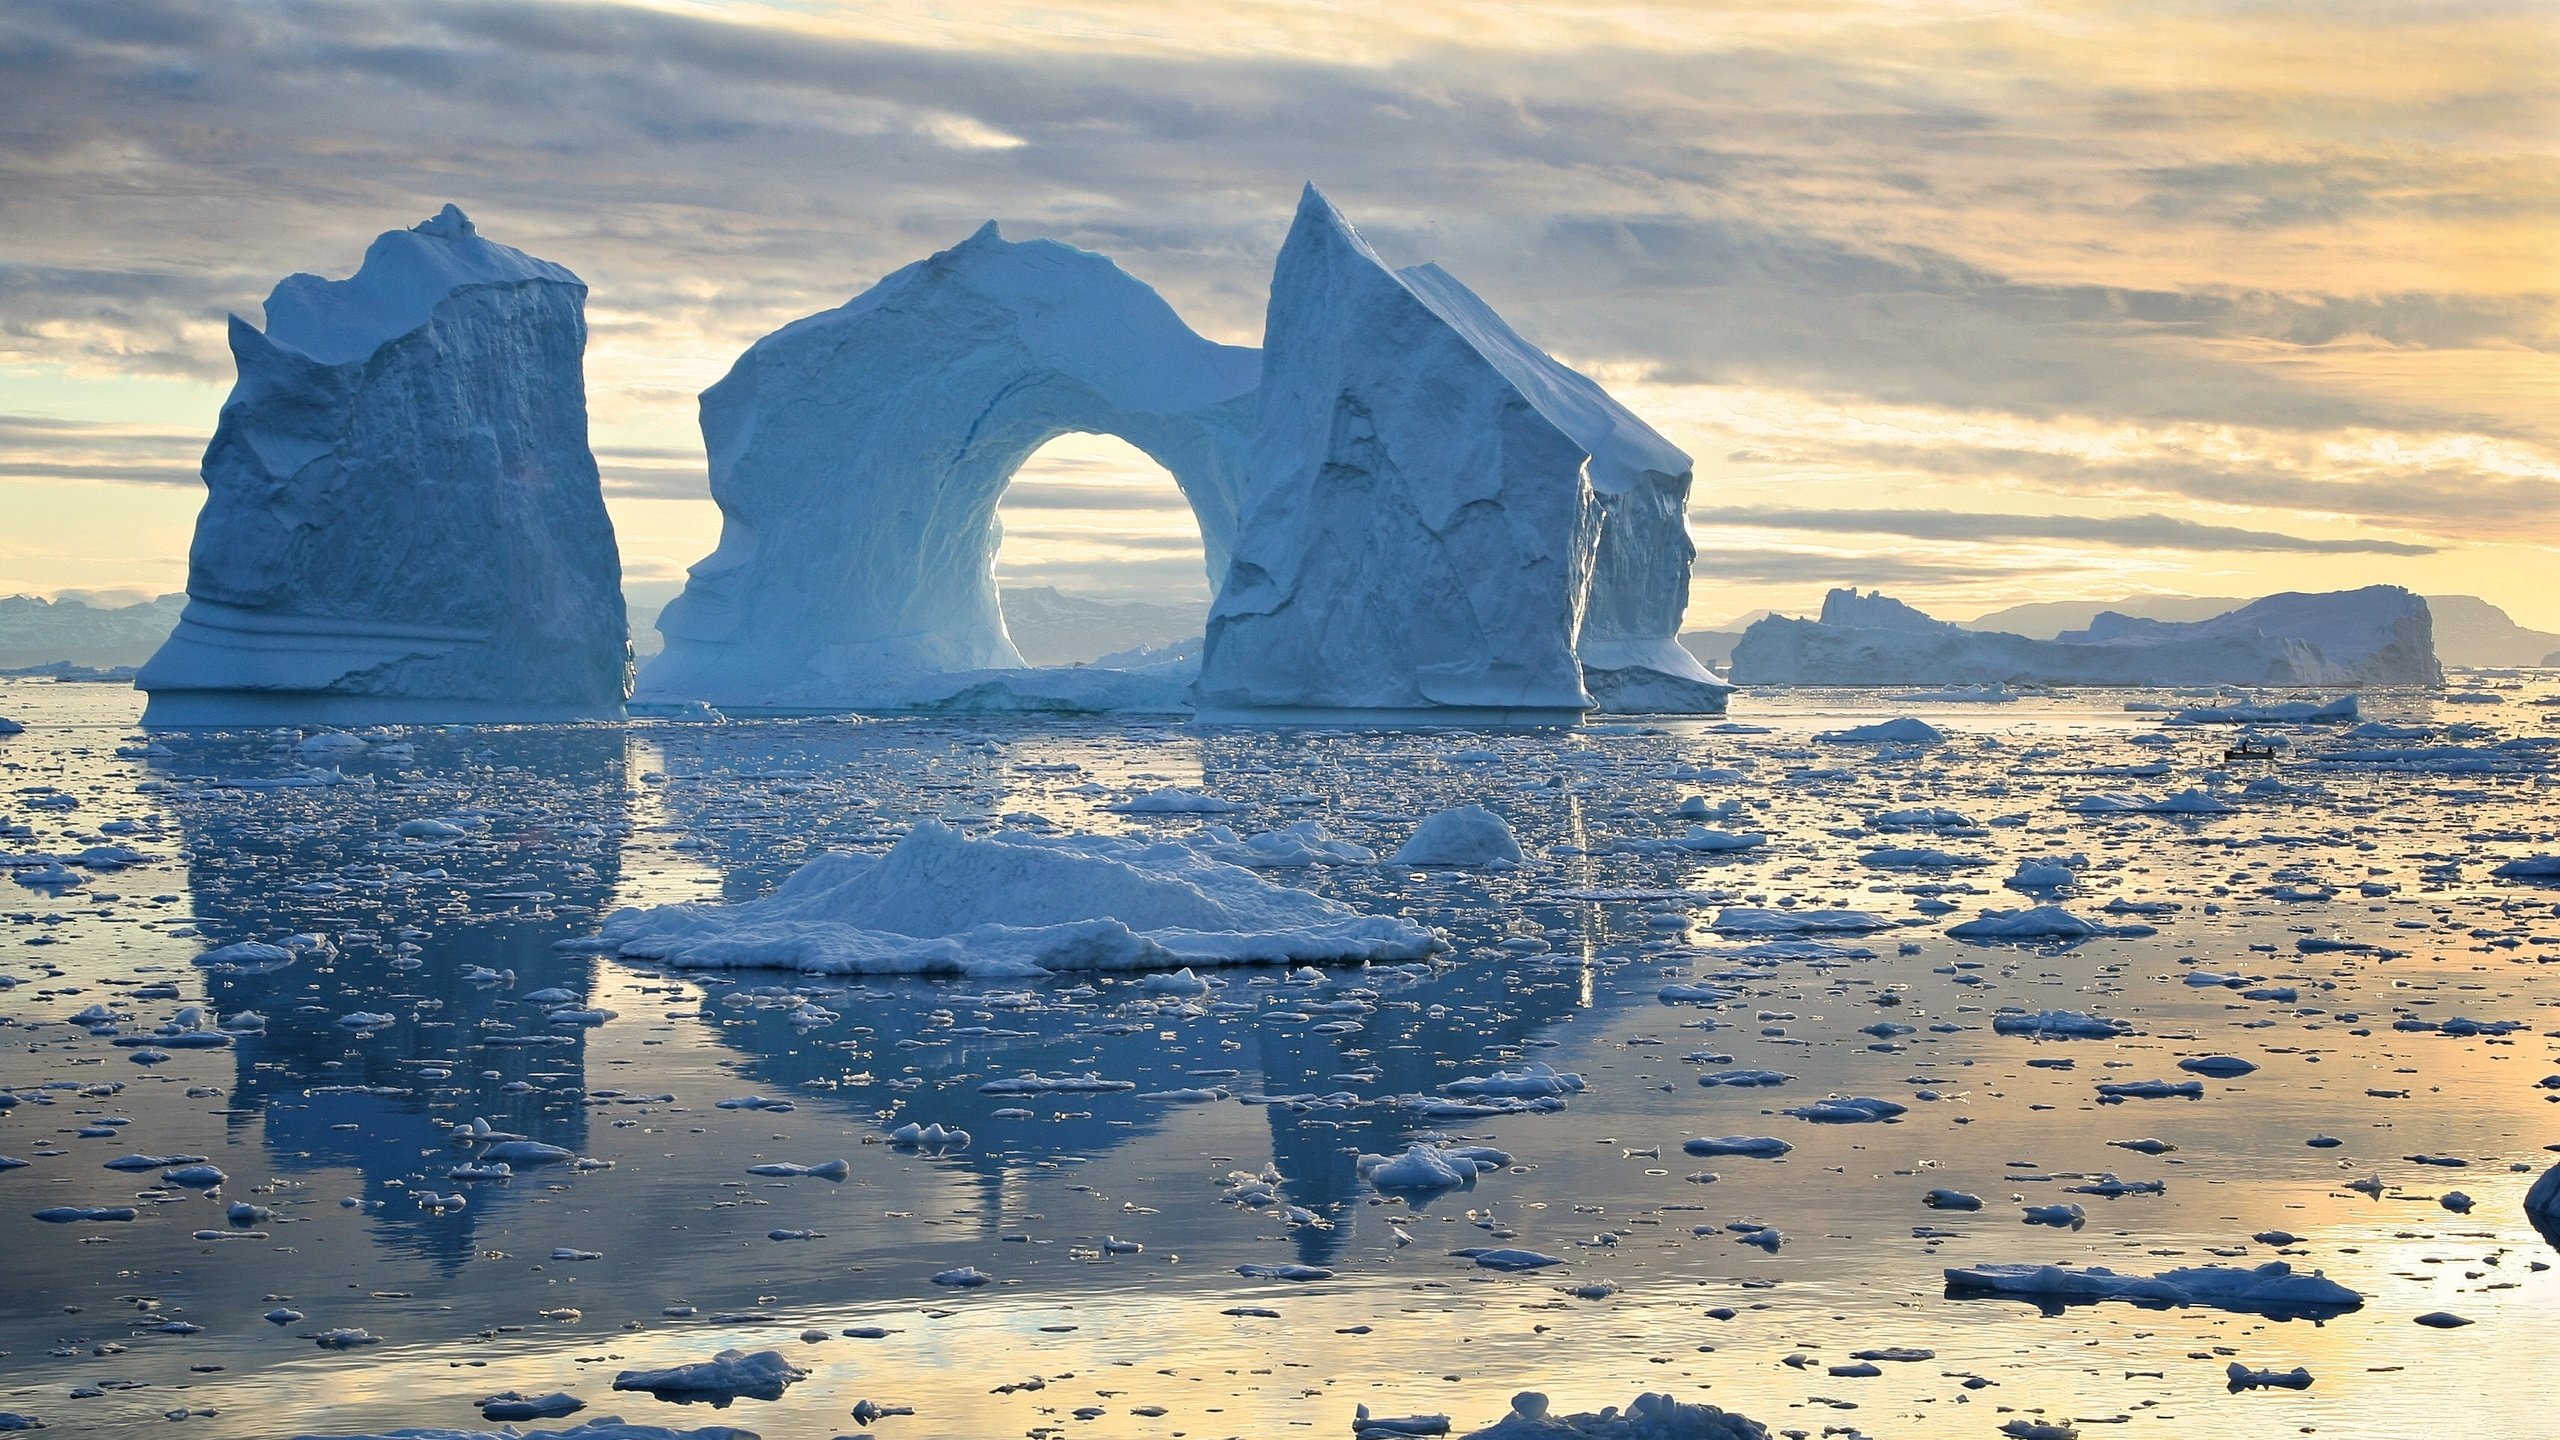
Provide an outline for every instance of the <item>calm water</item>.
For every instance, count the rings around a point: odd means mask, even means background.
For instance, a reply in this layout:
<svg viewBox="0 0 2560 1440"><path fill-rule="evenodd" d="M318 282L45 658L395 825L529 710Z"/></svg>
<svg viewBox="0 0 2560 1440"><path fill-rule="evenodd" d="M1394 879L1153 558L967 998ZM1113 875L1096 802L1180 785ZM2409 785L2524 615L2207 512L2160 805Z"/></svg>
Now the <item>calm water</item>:
<svg viewBox="0 0 2560 1440"><path fill-rule="evenodd" d="M2227 816L2085 816L2064 802L2102 790L2158 796L2209 783L2228 732L2166 729L2112 692L2002 705L1893 705L1882 696L1739 696L1732 720L1544 735L1216 732L1164 727L819 722L369 733L365 752L314 761L289 733L167 737L148 754L127 692L1 681L4 852L126 844L145 858L61 892L2 881L0 1154L29 1163L0 1173L0 1406L68 1431L183 1425L208 1438L482 1425L480 1396L569 1389L596 1415L803 1437L858 1433L857 1402L914 1408L871 1426L881 1436L1344 1436L1355 1405L1488 1424L1528 1387L1582 1410L1665 1389L1808 1434L1986 1438L2016 1419L2076 1420L2084 1435L2353 1436L2551 1432L2528 1368L2560 1346L2560 1281L2518 1201L2549 1160L2560 891L2490 878L2498 859L2557 852L2553 750L2488 744L2560 734L2559 685L2497 681L2496 704L2369 698L2367 717L2453 727L2470 763L2324 766L2303 755L2360 743L2302 730L2284 759L2229 768ZM1171 783L1246 803L1239 833L1308 819L1388 854L1430 810L1480 800L1509 818L1534 863L1518 872L1288 871L1270 877L1441 927L1455 947L1436 964L1296 981L1235 970L1201 1002L1094 977L1003 983L664 972L581 948L615 907L761 895L816 849L885 847L917 819L1193 836L1204 819L1108 814L1112 799ZM2140 1270L2276 1259L2267 1231L2367 1300L2332 1319L1949 1297L1945 1266L2031 1259ZM2087 857L2065 906L2168 902L2156 935L2054 947L1967 945L1947 925L2031 900L2001 884L2022 855ZM700 1360L727 1346L784 1350L810 1379L719 1413L609 1390L617 1370ZM1853 906L1894 922L1845 963L1759 958L1706 926L1727 905ZM1352 1164L1431 1132L1503 1148L1516 1164L1424 1204L1380 1198ZM1588 1080L1561 1111L1435 1121L1391 1100L1535 1059ZM604 1163L463 1183L451 1128L478 1118ZM1678 835L1687 795L1733 801L1767 847L1725 856L1621 848ZM2188 1077L2178 1059L2224 1053L2261 1067L2188 1098L2098 1103L2099 1082ZM1816 731L1904 712L1938 723L1952 743L1909 755L1809 742ZM118 1047L191 1006L268 1021L224 1049ZM1995 1035L2000 1006L2098 1011L2135 1027L2115 1041ZM216 945L297 935L329 944L271 973L216 973L191 962ZM1907 1103L1897 1124L1819 1125L1775 1112L1836 1092ZM205 1156L228 1177L211 1193L104 1166L125 1154ZM1132 1081L1136 1090L1009 1099L979 1087L1027 1071ZM1987 863L1932 876L1861 865L1875 844L1940 847ZM2227 1393L2228 1360L2315 1372L2310 1392ZM1683 1139L1736 1133L1792 1141L1782 1160L1688 1157ZM1448 1253L1479 1244L1539 1249L1565 1265L1501 1276ZM1269 1166L1296 1214L1229 1204L1228 1174ZM887 1143L911 1119L968 1128L966 1151L926 1155ZM1877 814L1947 807L1978 823L1954 834L1875 831ZM1934 1349L1871 1378L1828 1374L1860 1348ZM530 995L556 986L612 1018L556 1027ZM1717 975L1742 996L1721 1006L1665 1003L1663 986ZM2291 1003L2183 982L2197 968L2295 989ZM2062 1192L2102 1171L2167 1187L2114 1200ZM756 1178L750 1165L841 1159L845 1180ZM135 1206L131 1222L44 1224L52 1206ZM1778 1089L1700 1086L1731 1066L1788 1072ZM2081 1229L2022 1224L2024 1204L2081 1203ZM1238 1265L1330 1269L1315 1282L1245 1279ZM1978 1214L1923 1208L1937 1186L1980 1194ZM422 817L464 821L462 839L397 837ZM1785 1232L1774 1254L1735 1239L1744 1219ZM2505 1036L2394 1025L2517 1021ZM332 1351L313 1337L351 1326L380 1343ZM277 787L319 762L353 783ZM962 1265L994 1277L971 1291L931 1283Z"/></svg>

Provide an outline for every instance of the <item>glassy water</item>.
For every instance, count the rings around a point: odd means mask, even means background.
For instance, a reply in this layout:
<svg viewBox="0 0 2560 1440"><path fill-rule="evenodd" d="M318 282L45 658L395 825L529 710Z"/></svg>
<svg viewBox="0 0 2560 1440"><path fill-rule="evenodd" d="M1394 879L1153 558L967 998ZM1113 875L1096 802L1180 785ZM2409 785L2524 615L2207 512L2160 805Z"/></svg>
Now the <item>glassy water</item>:
<svg viewBox="0 0 2560 1440"><path fill-rule="evenodd" d="M2369 696L2366 715L2431 733L2373 742L2299 729L2278 760L2225 764L2226 729L2163 729L2116 693L1933 707L1837 693L1741 697L1732 719L1541 734L1304 732L908 721L377 731L345 754L281 733L144 737L124 691L0 682L3 851L0 1068L0 1205L0 1406L69 1431L183 1425L206 1437L477 1427L487 1394L569 1390L595 1415L813 1437L863 1432L858 1403L912 1408L868 1423L881 1436L1345 1436L1355 1407L1489 1424L1523 1388L1584 1410L1662 1389L1806 1434L1985 1438L2013 1421L2076 1422L2084 1435L2537 1434L2550 1425L2527 1368L2560 1343L2552 1251L2520 1206L2549 1157L2560 889L2492 877L2499 860L2556 852L2552 683L2500 681L2485 703ZM1428 966L1217 973L1206 997L1150 993L1136 975L997 982L668 971L598 953L599 920L619 906L754 898L824 848L883 849L915 822L1191 837L1308 819L1388 855L1431 810L1480 800L1511 821L1531 863L1495 872L1344 866L1270 876L1441 928L1453 949ZM2282 1259L2350 1285L2363 1308L2316 1318L1951 1294L1947 1266L2030 1260L2140 1271ZM715 1414L609 1388L620 1370L694 1362L727 1347L782 1350L809 1378ZM1513 1163L1436 1197L1380 1195L1354 1165L1435 1135L1499 1148ZM1558 1109L1468 1115L1416 1104L1456 1081L1534 1062L1583 1078ZM1965 943L1950 924L2039 901L2157 932L2039 945ZM1711 928L1728 907L1872 911L1887 928L1790 946ZM1951 736L1912 752L1814 742L1816 732L1909 712ZM2112 1040L1998 1034L2000 1009L2093 1011L2130 1027ZM1769 842L1728 855L1669 848L1690 795ZM577 1157L475 1181L473 1121ZM2229 814L2092 814L2073 801L2202 786ZM1117 815L1107 803L1171 784L1247 805L1218 817ZM1822 1124L1782 1112L1837 1093L1907 1106L1891 1123ZM2229 1361L2315 1373L2309 1391L2229 1392ZM2065 888L2030 895L2004 886L2021 859L2082 857ZM1687 1155L1684 1140L1734 1134L1787 1140L1779 1159ZM983 1088L1020 1074L1095 1076L1114 1088L1023 1097ZM2202 1098L2101 1100L2100 1083L2202 1080ZM1562 1262L1503 1274L1450 1252L1496 1245ZM1919 871L1868 864L1881 845L1979 862ZM909 1121L965 1128L965 1149L897 1145ZM196 962L238 941L283 942L285 961ZM102 846L135 852L58 872L28 860ZM2180 1059L2244 1058L2253 1074L2197 1077ZM2024 1223L2026 1206L2081 1205L2077 1226ZM1699 1083L1746 1068L1790 1076L1774 1088ZM132 1219L43 1221L56 1207L132 1209ZM1933 1187L1978 1194L1979 1212L1928 1208ZM749 1173L843 1159L842 1179ZM1930 1351L1845 1375L1854 1351ZM2159 1193L2080 1194L2107 1173ZM1306 1266L1321 1279L1252 1278L1237 1268ZM2389 764L2309 757L2399 747Z"/></svg>

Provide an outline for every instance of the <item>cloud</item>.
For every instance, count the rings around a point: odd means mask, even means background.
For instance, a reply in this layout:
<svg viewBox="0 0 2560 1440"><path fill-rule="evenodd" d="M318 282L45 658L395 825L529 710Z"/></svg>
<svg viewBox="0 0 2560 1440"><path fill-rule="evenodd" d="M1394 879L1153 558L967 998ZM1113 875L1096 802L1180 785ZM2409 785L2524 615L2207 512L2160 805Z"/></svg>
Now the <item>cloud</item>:
<svg viewBox="0 0 2560 1440"><path fill-rule="evenodd" d="M2055 541L2133 548L2309 554L2366 554L2410 556L2436 553L2438 547L2377 539L2324 539L2201 523L2156 513L2118 516L2026 515L1922 509L1831 510L1726 508L1690 510L1692 525L1852 534L1887 535L1952 542Z"/></svg>
<svg viewBox="0 0 2560 1440"><path fill-rule="evenodd" d="M2457 453L2357 461L2286 456L2230 458L2165 450L2119 458L2045 449L1929 444L1879 443L1825 447L1828 462L1908 469L1954 478L2023 477L2057 493L2114 498L2149 497L2377 523L2448 540L2544 543L2560 537L2560 477L2460 462ZM2367 549L2369 553L2428 553L2427 549Z"/></svg>
<svg viewBox="0 0 2560 1440"><path fill-rule="evenodd" d="M1726 585L1806 585L1927 588L1999 580L2015 580L2017 567L1988 560L1966 561L1900 556L1845 555L1831 552L1702 546L1691 573L1699 580ZM2049 578L2059 580L2090 567L2063 562L2046 567Z"/></svg>
<svg viewBox="0 0 2560 1440"><path fill-rule="evenodd" d="M2418 542L2560 537L2560 468L2469 463L2444 436L2554 445L2542 379L2560 345L2548 262L2560 201L2547 161L2549 17L2525 3L2424 7L1964 7L1953 17L1864 4L1730 6L1708 27L1677 0L1608 9L1442 2L1369 13L1238 0L1242 10L1162 0L992 0L918 17L902 8L368 0L22 0L0 9L0 372L96 386L100 413L144 413L116 387L136 375L225 381L224 313L250 317L282 274L347 274L372 236L457 200L496 238L570 265L591 283L588 373L601 471L616 497L695 501L705 494L690 399L755 338L965 236L983 219L1107 252L1217 340L1258 339L1271 263L1299 183L1321 182L1392 262L1439 259L1541 344L1608 375L1789 394L1783 424L1716 446L1878 487L1917 473L1953 514L1990 514L2018 491L2367 520ZM2212 447L1941 443L1936 435L1810 433L1886 405L2062 426L2219 429L2316 445L2345 432L2386 437L2352 463ZM0 475L185 486L204 443L161 422L132 433L0 431ZM1173 514L1171 493L1111 495L1075 474L1016 490L1007 513ZM2294 527L2246 520L2157 536L2194 553L2325 554L2240 538ZM1764 551L1770 583L1793 583L1806 557ZM2123 521L2073 543L2133 548ZM2397 557L2399 539L2321 542Z"/></svg>
<svg viewBox="0 0 2560 1440"><path fill-rule="evenodd" d="M207 438L146 427L23 414L0 413L0 480L88 480L147 485L193 485L199 482L198 463Z"/></svg>
<svg viewBox="0 0 2560 1440"><path fill-rule="evenodd" d="M1787 385L1814 393L2060 414L2171 416L2307 426L2416 423L2424 415L2291 373L2267 355L2358 336L2401 347L2553 344L2547 296L2063 282L2016 272L2018 224L2118 215L2112 186L2165 194L2209 184L2156 162L2108 170L2114 143L2084 108L2124 97L1963 85L1926 67L1770 40L1655 48L1524 31L1509 50L1410 39L1384 60L1169 44L1079 47L1070 61L994 24L1013 44L902 43L852 28L617 4L323 0L249 8L220 0L31 0L0 24L0 212L9 222L6 341L19 356L203 376L220 373L219 321L290 269L345 268L372 233L457 198L506 239L573 264L596 286L600 372L630 348L721 353L1001 214L1016 228L1109 250L1219 338L1252 340L1270 260L1300 179L1324 182L1393 259L1440 258L1550 345L1588 358L1654 364L1665 379ZM2363 159L2288 161L2304 173L2376 188ZM95 236L149 236L99 266ZM1987 238L2007 259L1960 253Z"/></svg>

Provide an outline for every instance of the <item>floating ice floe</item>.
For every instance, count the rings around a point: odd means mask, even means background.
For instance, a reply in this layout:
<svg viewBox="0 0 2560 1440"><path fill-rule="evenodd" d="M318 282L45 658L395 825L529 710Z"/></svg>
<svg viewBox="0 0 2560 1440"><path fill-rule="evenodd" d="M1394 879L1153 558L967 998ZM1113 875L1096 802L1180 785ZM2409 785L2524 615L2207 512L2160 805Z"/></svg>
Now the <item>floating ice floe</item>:
<svg viewBox="0 0 2560 1440"><path fill-rule="evenodd" d="M1238 839L1229 832L1214 830L1203 852L1216 859L1253 868L1301 868L1336 865L1365 865L1375 862L1375 853L1368 848L1330 837L1317 820L1306 820L1272 831L1258 833Z"/></svg>
<svg viewBox="0 0 2560 1440"><path fill-rule="evenodd" d="M2026 1264L1995 1264L1947 1268L1945 1278L1950 1294L1984 1293L2061 1301L2118 1299L2162 1305L2204 1306L2248 1312L2311 1313L2354 1311L2362 1306L2363 1296L2317 1271L2304 1274L2280 1259L2255 1267L2201 1266L2172 1269L2153 1276L2120 1274L2108 1268Z"/></svg>
<svg viewBox="0 0 2560 1440"><path fill-rule="evenodd" d="M1105 807L1108 811L1127 814L1229 814L1244 810L1246 806L1199 792L1178 787L1167 787L1137 794L1128 799Z"/></svg>
<svg viewBox="0 0 2560 1440"><path fill-rule="evenodd" d="M2064 803L2062 808L2077 813L2091 815L2129 814L2207 816L2233 813L2233 807L2201 789L2191 788L2163 798L2151 798L2114 792L2105 792L2080 796Z"/></svg>
<svg viewBox="0 0 2560 1440"><path fill-rule="evenodd" d="M1890 1122L1907 1112L1907 1107L1898 1103L1873 1097L1838 1097L1834 1096L1781 1112L1811 1122L1832 1124Z"/></svg>
<svg viewBox="0 0 2560 1440"><path fill-rule="evenodd" d="M1892 870L1936 870L1979 867L1989 862L1980 858L1929 848L1905 847L1881 847L1863 852L1858 857L1861 864L1872 868Z"/></svg>
<svg viewBox="0 0 2560 1440"><path fill-rule="evenodd" d="M1945 735L1933 726L1914 717L1898 717L1886 721L1834 731L1819 732L1814 738L1821 742L1839 744L1869 744L1933 745L1945 742Z"/></svg>
<svg viewBox="0 0 2560 1440"><path fill-rule="evenodd" d="M2134 1028L2129 1022L2079 1011L2050 1010L2039 1012L2004 1012L1993 1016L1993 1029L2001 1035L2021 1035L2039 1038L2113 1038L2131 1034Z"/></svg>
<svg viewBox="0 0 2560 1440"><path fill-rule="evenodd" d="M2149 936L2158 933L2154 927L2136 924L2105 925L2071 913L2057 906L2039 906L2024 910L1988 910L1976 918L1950 927L1946 933L1955 938L1983 942L2017 942L2032 943Z"/></svg>
<svg viewBox="0 0 2560 1440"><path fill-rule="evenodd" d="M2226 1367L2227 1386L2232 1393L2255 1389L2272 1388L2307 1390L2314 1382L2314 1377L2307 1368L2298 1366L2288 1371L2252 1368L2238 1361L2232 1361Z"/></svg>
<svg viewBox="0 0 2560 1440"><path fill-rule="evenodd" d="M751 1354L731 1347L708 1360L649 1370L626 1370L617 1374L611 1385L614 1390L644 1392L681 1403L703 1402L721 1408L741 1397L778 1401L789 1386L808 1377L809 1372L793 1365L778 1351L768 1350Z"/></svg>
<svg viewBox="0 0 2560 1440"><path fill-rule="evenodd" d="M1774 1137L1727 1136L1694 1138L1684 1142L1683 1151L1692 1156L1740 1156L1762 1158L1774 1158L1786 1154L1794 1148L1792 1144Z"/></svg>
<svg viewBox="0 0 2560 1440"><path fill-rule="evenodd" d="M1355 1173L1381 1191L1429 1192L1468 1186L1485 1170L1500 1168L1510 1157L1470 1147L1441 1147L1416 1142L1401 1156L1362 1154L1355 1160Z"/></svg>
<svg viewBox="0 0 2560 1440"><path fill-rule="evenodd" d="M980 977L1028 976L1056 970L1102 970L1214 965L1421 960L1446 946L1434 933L1401 918L1367 916L1306 891L1282 887L1183 845L1106 837L1042 837L1003 832L973 839L926 819L884 856L828 852L808 862L768 898L732 905L682 905L616 912L603 931L622 955L687 968L782 968L841 974L956 973Z"/></svg>
<svg viewBox="0 0 2560 1440"><path fill-rule="evenodd" d="M1858 933L1890 928L1895 922L1879 915L1863 910L1806 908L1800 909L1736 906L1722 909L1709 927L1721 934L1762 935L1795 935L1819 933Z"/></svg>
<svg viewBox="0 0 2560 1440"><path fill-rule="evenodd" d="M1556 1415L1547 1396L1536 1391L1514 1395L1510 1414L1492 1426L1471 1433L1462 1440L1771 1440L1771 1432L1758 1422L1711 1405L1680 1401L1668 1394L1642 1393L1622 1411L1612 1405L1596 1412Z"/></svg>
<svg viewBox="0 0 2560 1440"><path fill-rule="evenodd" d="M2164 723L2180 725L2235 724L2348 724L2358 719L2358 700L2350 694L2331 700L2301 700L2270 704L2188 708L2174 712Z"/></svg>

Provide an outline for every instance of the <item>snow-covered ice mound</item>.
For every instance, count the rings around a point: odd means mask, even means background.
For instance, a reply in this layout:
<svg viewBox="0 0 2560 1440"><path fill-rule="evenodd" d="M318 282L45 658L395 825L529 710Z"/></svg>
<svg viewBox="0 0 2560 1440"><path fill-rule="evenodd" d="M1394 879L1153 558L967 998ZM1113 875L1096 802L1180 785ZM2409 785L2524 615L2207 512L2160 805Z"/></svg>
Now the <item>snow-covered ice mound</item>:
<svg viewBox="0 0 2560 1440"><path fill-rule="evenodd" d="M1490 1427L1470 1433L1464 1440L1770 1440L1771 1432L1758 1422L1708 1404L1680 1402L1669 1394L1642 1393L1622 1411L1613 1405L1597 1412L1555 1415L1545 1394L1525 1392L1513 1397L1511 1414Z"/></svg>
<svg viewBox="0 0 2560 1440"><path fill-rule="evenodd" d="M567 269L484 238L450 205L428 222L378 237L352 279L288 276L267 300L265 333L233 316L229 336L239 375L202 464L207 493L190 554L187 604L176 630L137 675L152 725L556 720L618 716L629 679L629 653L616 544L589 444L582 372L585 285Z"/></svg>
<svg viewBox="0 0 2560 1440"><path fill-rule="evenodd" d="M607 920L603 934L623 955L688 968L780 968L839 974L955 973L981 977L1024 976L1059 970L1116 970L1186 966L1415 960L1445 947L1431 931L1400 918L1364 915L1310 892L1274 885L1249 870L1211 858L1190 846L1102 836L1036 837L1004 832L974 839L926 819L883 856L828 852L808 862L768 898L731 905L690 904L619 911Z"/></svg>
<svg viewBox="0 0 2560 1440"><path fill-rule="evenodd" d="M1215 344L1194 333L1154 291L1105 257L1051 241L1008 242L991 222L961 244L898 270L843 306L798 320L756 342L702 398L701 420L723 535L658 621L667 647L640 678L639 698L651 702L707 701L725 711L919 707L938 687L921 677L980 671L943 709L1160 708L1103 703L1135 683L1125 674L1063 681L1019 675L1024 662L1005 629L991 566L1001 537L995 509L1014 472L1046 442L1069 431L1117 435L1168 469L1198 520L1212 586L1224 572L1262 363L1256 350Z"/></svg>
<svg viewBox="0 0 2560 1440"><path fill-rule="evenodd" d="M1396 865L1422 867L1479 868L1517 866L1525 857L1509 825L1496 813L1480 805L1471 804L1440 811L1426 818L1392 858Z"/></svg>
<svg viewBox="0 0 2560 1440"><path fill-rule="evenodd" d="M1722 710L1725 689L1676 642L1694 552L1683 519L1692 462L1590 381L1537 350L1457 280L1433 266L1391 270L1322 195L1309 186L1277 261L1268 308L1259 414L1232 562L1208 620L1199 695L1203 715L1236 718L1412 717L1570 720L1591 704L1583 667L1592 666L1608 703L1643 709Z"/></svg>
<svg viewBox="0 0 2560 1440"><path fill-rule="evenodd" d="M1830 591L1818 620L1773 616L1755 622L1734 646L1731 675L1739 683L1828 685L1985 684L2104 685L2235 684L2265 685L2442 684L2426 601L2396 586L2372 586L2348 592L2273 595L2211 619L2180 623L2102 612L2085 630L2065 632L2050 640L1960 627L1876 592Z"/></svg>

